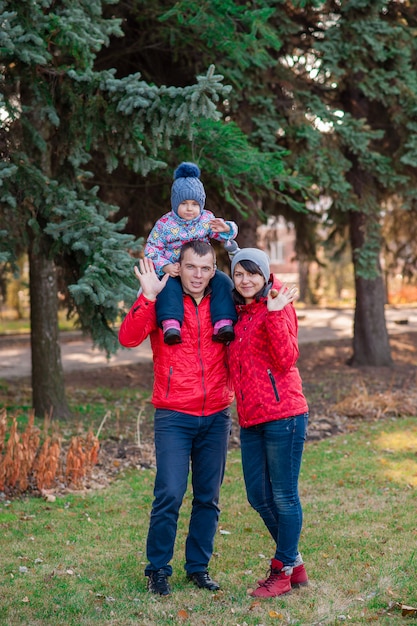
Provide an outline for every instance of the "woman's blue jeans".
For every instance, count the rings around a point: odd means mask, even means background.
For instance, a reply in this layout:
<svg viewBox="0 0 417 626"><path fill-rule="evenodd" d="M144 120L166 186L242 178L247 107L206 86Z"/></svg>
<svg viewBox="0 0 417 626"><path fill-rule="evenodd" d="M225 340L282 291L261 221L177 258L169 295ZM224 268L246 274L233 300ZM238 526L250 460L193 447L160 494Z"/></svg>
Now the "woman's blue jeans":
<svg viewBox="0 0 417 626"><path fill-rule="evenodd" d="M157 409L155 413L154 428L157 470L154 489L154 497L147 540L147 557L149 562L145 570L145 576L162 568L169 577L172 573L172 568L169 564L173 556L179 512L187 486L189 472L191 463L193 497L191 514L185 548L185 569L188 574L206 570L213 551L220 510L218 505L220 490L224 475L231 424L230 408L205 417L201 417L168 410Z"/></svg>
<svg viewBox="0 0 417 626"><path fill-rule="evenodd" d="M271 421L240 430L242 463L248 501L262 518L276 544L276 551L274 557L290 567L295 564L298 553L298 544L302 526L303 516L298 490L298 482L308 421L308 413L289 418Z"/></svg>

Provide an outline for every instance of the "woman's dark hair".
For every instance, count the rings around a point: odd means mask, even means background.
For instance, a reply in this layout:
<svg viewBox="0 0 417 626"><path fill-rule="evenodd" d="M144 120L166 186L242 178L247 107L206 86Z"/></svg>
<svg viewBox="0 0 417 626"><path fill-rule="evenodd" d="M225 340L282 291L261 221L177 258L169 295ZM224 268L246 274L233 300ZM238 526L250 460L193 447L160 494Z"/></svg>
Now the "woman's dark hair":
<svg viewBox="0 0 417 626"><path fill-rule="evenodd" d="M264 278L263 274L258 265L254 262L250 260L242 260L238 262L243 268L245 270L251 274L259 274ZM240 305L245 304L245 300L241 294L234 288L232 294L233 300L235 304ZM265 285L255 294L255 301L258 302L261 297L265 296Z"/></svg>

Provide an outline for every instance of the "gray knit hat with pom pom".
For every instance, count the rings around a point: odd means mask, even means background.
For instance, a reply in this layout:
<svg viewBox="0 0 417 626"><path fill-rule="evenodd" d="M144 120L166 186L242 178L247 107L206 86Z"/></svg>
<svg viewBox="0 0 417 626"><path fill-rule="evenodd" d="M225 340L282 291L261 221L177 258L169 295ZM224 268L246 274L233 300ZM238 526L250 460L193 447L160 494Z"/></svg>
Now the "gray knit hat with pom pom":
<svg viewBox="0 0 417 626"><path fill-rule="evenodd" d="M184 200L195 200L200 205L200 212L204 208L206 196L203 184L200 179L200 169L196 164L189 162L182 162L174 172L174 180L171 191L171 206L173 211L178 215L178 207Z"/></svg>
<svg viewBox="0 0 417 626"><path fill-rule="evenodd" d="M270 275L270 271L269 258L267 254L262 250L255 248L242 248L235 253L232 259L231 266L231 272L232 278L234 272L235 266L242 261L246 260L254 262L256 264L264 278L266 283L268 283Z"/></svg>

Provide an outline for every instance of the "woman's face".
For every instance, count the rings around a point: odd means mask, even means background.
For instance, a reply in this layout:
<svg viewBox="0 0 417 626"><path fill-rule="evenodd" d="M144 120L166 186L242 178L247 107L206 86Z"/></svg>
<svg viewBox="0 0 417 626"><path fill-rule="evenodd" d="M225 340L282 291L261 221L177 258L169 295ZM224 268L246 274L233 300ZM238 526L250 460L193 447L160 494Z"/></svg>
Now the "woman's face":
<svg viewBox="0 0 417 626"><path fill-rule="evenodd" d="M234 284L237 291L244 298L246 305L254 300L255 296L265 285L265 280L263 276L257 273L253 274L243 268L240 263L237 263L234 269L233 278Z"/></svg>

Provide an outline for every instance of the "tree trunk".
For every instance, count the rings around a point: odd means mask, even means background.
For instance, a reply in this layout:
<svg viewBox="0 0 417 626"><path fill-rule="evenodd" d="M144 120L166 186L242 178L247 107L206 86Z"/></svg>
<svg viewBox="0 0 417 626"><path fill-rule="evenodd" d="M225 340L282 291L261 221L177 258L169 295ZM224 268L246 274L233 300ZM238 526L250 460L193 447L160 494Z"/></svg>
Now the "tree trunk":
<svg viewBox="0 0 417 626"><path fill-rule="evenodd" d="M31 337L32 383L32 403L36 415L42 417L46 414L56 418L67 417L70 413L65 394L64 378L59 341L57 271L50 249L50 239L42 233L47 219L39 208L34 207L33 214L37 216L38 226L33 230L28 227L28 235L30 239L29 251L29 278ZM44 149L40 149L28 129L24 129L23 135L26 152L30 155L31 159L48 178L53 178L53 169L57 162L54 143L55 129L51 123L47 123L43 111L35 106L29 115L30 121L44 141ZM20 88L22 106L28 105L29 111L35 98L32 83L23 81Z"/></svg>
<svg viewBox="0 0 417 626"><path fill-rule="evenodd" d="M306 257L304 258L300 255L298 264L299 266L299 296L298 301L302 303L306 304L317 305L317 299L314 295L310 283L310 270L311 264L310 260Z"/></svg>
<svg viewBox="0 0 417 626"><path fill-rule="evenodd" d="M238 244L240 248L253 247L257 247L257 229L259 222L255 207L252 212L243 221L241 216L238 217L236 221L238 221L239 225L239 232L237 238Z"/></svg>
<svg viewBox="0 0 417 626"><path fill-rule="evenodd" d="M354 319L353 354L349 362L350 365L359 366L393 366L385 317L385 291L382 274L372 279L366 279L359 275L357 258L355 251L362 248L367 217L364 213L350 212L350 235L352 247L355 278L356 300Z"/></svg>
<svg viewBox="0 0 417 626"><path fill-rule="evenodd" d="M57 418L68 417L70 413L65 394L64 378L59 341L58 316L57 277L55 264L48 256L46 250L32 244L29 251L30 287L31 350L32 354L32 389L33 407L37 416L43 417L47 414Z"/></svg>

